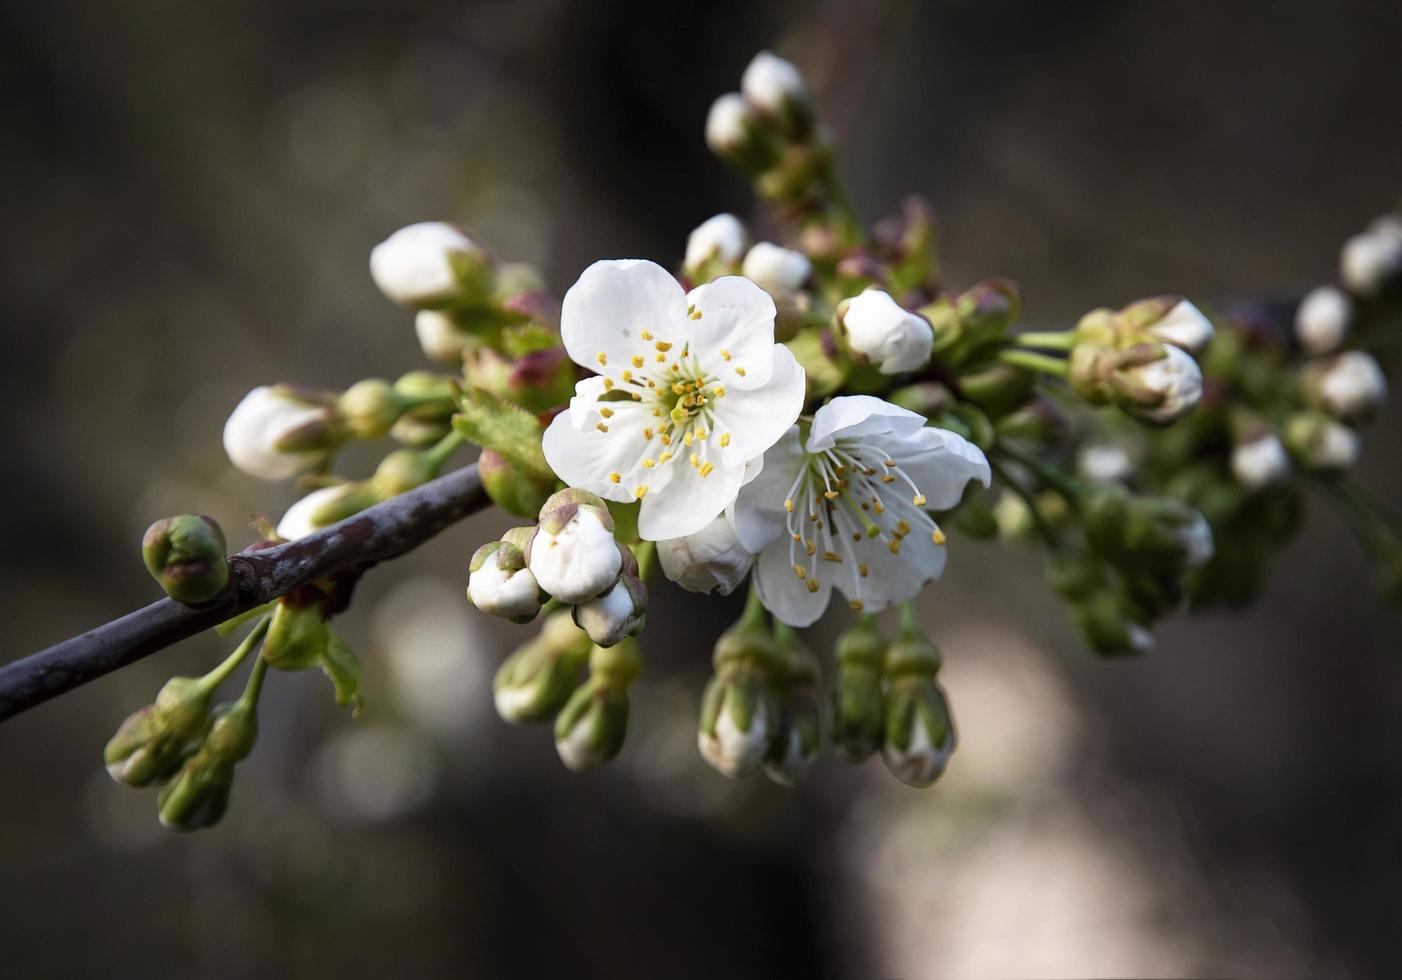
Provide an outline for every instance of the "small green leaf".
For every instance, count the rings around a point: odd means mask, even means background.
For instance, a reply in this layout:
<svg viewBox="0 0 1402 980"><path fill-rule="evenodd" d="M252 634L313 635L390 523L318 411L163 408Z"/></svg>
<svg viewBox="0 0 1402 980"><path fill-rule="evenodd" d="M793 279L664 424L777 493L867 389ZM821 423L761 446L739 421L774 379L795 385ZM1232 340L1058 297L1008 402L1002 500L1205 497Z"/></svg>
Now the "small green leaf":
<svg viewBox="0 0 1402 980"><path fill-rule="evenodd" d="M483 389L474 387L465 392L460 402L460 411L453 419L454 428L466 438L480 446L493 450L509 461L541 479L554 479L554 475L546 462L541 446L543 428L536 416L522 408Z"/></svg>
<svg viewBox="0 0 1402 980"><path fill-rule="evenodd" d="M358 658L348 645L333 634L329 638L321 660L321 667L333 684L337 705L351 707L353 717L359 717L362 705L360 693L363 670Z"/></svg>

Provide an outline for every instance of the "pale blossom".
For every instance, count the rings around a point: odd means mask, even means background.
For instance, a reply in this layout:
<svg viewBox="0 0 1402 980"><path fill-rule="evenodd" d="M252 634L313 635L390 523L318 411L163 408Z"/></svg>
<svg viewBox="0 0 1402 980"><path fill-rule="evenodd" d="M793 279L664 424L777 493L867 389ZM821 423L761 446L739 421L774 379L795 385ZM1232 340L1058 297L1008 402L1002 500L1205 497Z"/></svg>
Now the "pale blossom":
<svg viewBox="0 0 1402 980"><path fill-rule="evenodd" d="M471 601L481 611L518 622L528 622L537 615L542 605L541 589L518 548L504 541L495 541L481 547L471 561L467 593Z"/></svg>
<svg viewBox="0 0 1402 980"><path fill-rule="evenodd" d="M334 439L334 411L325 403L311 396L304 396L286 386L264 386L255 387L238 404L226 422L223 432L223 442L227 455L237 468L249 475L268 480L287 479L319 468L328 458Z"/></svg>
<svg viewBox="0 0 1402 980"><path fill-rule="evenodd" d="M1402 238L1384 230L1371 230L1351 237L1343 247L1340 259L1340 279L1350 292L1365 297L1375 296L1402 276Z"/></svg>
<svg viewBox="0 0 1402 980"><path fill-rule="evenodd" d="M760 287L741 277L723 277L686 293L666 269L644 260L599 261L586 270L564 299L561 321L562 342L572 360L599 373L578 383L569 408L554 419L543 437L544 456L556 474L568 484L612 501L640 501L638 532L645 541L682 537L703 529L733 500L748 462L759 457L782 436L798 416L804 397L804 372L787 348L773 341L775 303Z"/></svg>
<svg viewBox="0 0 1402 980"><path fill-rule="evenodd" d="M1334 286L1321 286L1308 293L1301 302L1296 313L1295 332L1298 341L1303 349L1310 354L1325 354L1337 349L1350 329L1354 316L1354 304L1349 295Z"/></svg>
<svg viewBox="0 0 1402 980"><path fill-rule="evenodd" d="M486 251L461 228L445 222L432 221L413 224L399 229L371 250L370 269L373 280L385 295L396 303L413 308L425 308L447 305L462 298L476 275L489 261Z"/></svg>
<svg viewBox="0 0 1402 980"><path fill-rule="evenodd" d="M683 266L689 271L697 270L707 263L714 261L731 267L740 262L747 248L749 236L742 222L734 214L720 213L708 219L694 229L688 237Z"/></svg>
<svg viewBox="0 0 1402 980"><path fill-rule="evenodd" d="M1256 490L1281 482L1288 476L1290 468L1289 456L1279 438L1268 432L1233 446L1230 463L1234 475L1239 483L1249 490Z"/></svg>
<svg viewBox="0 0 1402 980"><path fill-rule="evenodd" d="M721 595L728 595L747 577L756 556L740 545L731 522L726 516L720 516L698 531L684 537L664 540L657 543L657 555L664 575L671 581L692 592L708 594L714 591Z"/></svg>
<svg viewBox="0 0 1402 980"><path fill-rule="evenodd" d="M1212 340L1215 331L1210 320L1190 301L1183 299L1170 308L1162 318L1147 326L1147 331L1158 340L1181 348L1191 353L1198 353Z"/></svg>
<svg viewBox="0 0 1402 980"><path fill-rule="evenodd" d="M744 276L757 284L772 295L782 295L799 291L812 273L812 263L803 253L782 247L770 242L759 242L752 247L744 257L741 271Z"/></svg>
<svg viewBox="0 0 1402 980"><path fill-rule="evenodd" d="M526 550L526 561L537 582L548 594L565 603L581 603L600 595L612 586L623 567L623 557L614 536L612 521L605 507L571 501L564 504L557 504L558 493L542 509L540 523Z"/></svg>
<svg viewBox="0 0 1402 980"><path fill-rule="evenodd" d="M705 124L705 139L709 148L719 156L730 156L742 152L753 139L757 120L754 111L739 93L728 93L717 98L710 107Z"/></svg>
<svg viewBox="0 0 1402 980"><path fill-rule="evenodd" d="M835 587L855 610L877 611L913 598L925 584L941 575L945 561L944 535L927 512L955 507L971 478L988 485L991 471L982 451L958 434L925 425L926 418L869 395L837 397L818 410L810 426L795 426L770 450L740 492L732 509L739 544L760 555L755 567L755 582L765 606L780 620L794 626L808 626L822 614Z"/></svg>
<svg viewBox="0 0 1402 980"><path fill-rule="evenodd" d="M297 540L312 534L339 520L331 506L349 490L344 484L314 490L296 502L285 512L276 529L278 536L289 541Z"/></svg>
<svg viewBox="0 0 1402 980"><path fill-rule="evenodd" d="M638 635L646 625L647 589L637 577L625 574L608 591L593 599L575 606L573 614L575 623L586 632L594 643L602 647L612 647L626 638Z"/></svg>
<svg viewBox="0 0 1402 980"><path fill-rule="evenodd" d="M433 361L460 365L465 351L472 340L472 336L458 325L451 314L437 310L421 310L415 316L415 332L421 348L426 357Z"/></svg>
<svg viewBox="0 0 1402 980"><path fill-rule="evenodd" d="M1177 420L1193 410L1201 399L1203 381L1200 367L1194 357L1174 344L1162 344L1163 356L1125 369L1124 374L1131 385L1148 396L1144 403L1124 406L1136 417L1154 424L1165 425Z"/></svg>
<svg viewBox="0 0 1402 980"><path fill-rule="evenodd" d="M883 374L893 375L918 370L929 361L933 344L933 331L928 321L900 306L888 293L875 287L869 287L861 293L839 304L837 320L851 350L866 359Z"/></svg>
<svg viewBox="0 0 1402 980"><path fill-rule="evenodd" d="M754 106L770 113L781 113L789 104L805 102L808 97L807 88L798 69L790 62L767 51L762 51L753 58L742 75L741 89L745 99Z"/></svg>
<svg viewBox="0 0 1402 980"><path fill-rule="evenodd" d="M1386 397L1386 380L1376 359L1363 351L1347 351L1337 356L1319 375L1316 384L1317 395L1324 408L1338 418L1349 419L1364 415L1376 408Z"/></svg>

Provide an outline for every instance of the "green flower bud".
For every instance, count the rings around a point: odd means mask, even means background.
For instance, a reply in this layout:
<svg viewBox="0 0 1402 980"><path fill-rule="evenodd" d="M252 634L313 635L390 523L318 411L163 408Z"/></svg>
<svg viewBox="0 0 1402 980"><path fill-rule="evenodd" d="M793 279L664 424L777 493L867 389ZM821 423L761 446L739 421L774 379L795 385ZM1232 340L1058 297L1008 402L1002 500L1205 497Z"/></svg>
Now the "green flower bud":
<svg viewBox="0 0 1402 980"><path fill-rule="evenodd" d="M161 791L158 798L160 822L170 830L191 831L212 826L220 820L226 810L232 785L235 764L251 752L257 736L256 714L252 704L241 701L219 705L215 710L212 725L200 749L185 762L180 771Z"/></svg>
<svg viewBox="0 0 1402 980"><path fill-rule="evenodd" d="M413 489L433 479L438 474L435 465L423 452L408 448L396 450L385 456L367 483L370 490L379 501L387 500Z"/></svg>
<svg viewBox="0 0 1402 980"><path fill-rule="evenodd" d="M628 689L642 669L641 651L633 640L625 640L609 648L595 646L590 655L591 676L588 682L577 689L556 720L555 737L558 753L567 767L576 772L597 766L616 757L624 741L629 713Z"/></svg>
<svg viewBox="0 0 1402 980"><path fill-rule="evenodd" d="M871 756L880 746L883 735L883 715L882 670L887 644L879 632L874 617L867 615L859 618L855 626L838 638L834 652L837 665L836 681L834 685L833 738L839 756L849 762L860 762Z"/></svg>
<svg viewBox="0 0 1402 980"><path fill-rule="evenodd" d="M213 519L202 515L182 515L162 519L152 524L143 536L142 553L147 569L170 597L188 605L199 605L218 597L228 585L229 577L225 538L221 528Z"/></svg>
<svg viewBox="0 0 1402 980"><path fill-rule="evenodd" d="M441 441L452 429L451 422L447 419L426 419L418 418L411 414L405 414L390 428L390 436L397 442L407 447L420 449L430 447Z"/></svg>
<svg viewBox="0 0 1402 980"><path fill-rule="evenodd" d="M888 396L888 400L899 407L916 412L929 418L940 415L953 407L955 400L953 394L946 385L939 382L925 381L899 388Z"/></svg>
<svg viewBox="0 0 1402 980"><path fill-rule="evenodd" d="M568 700L589 657L592 645L587 634L575 626L568 611L563 610L552 614L546 620L539 635L512 654L498 670L493 683L495 705L500 716L507 722L516 723L543 721L555 715Z"/></svg>
<svg viewBox="0 0 1402 980"><path fill-rule="evenodd" d="M776 702L778 706L778 723L763 762L764 771L773 781L786 786L794 786L806 776L816 762L821 745L821 720L815 688L819 678L819 663L813 652L800 641L792 629L777 623L775 633L781 665L776 674Z"/></svg>
<svg viewBox="0 0 1402 980"><path fill-rule="evenodd" d="M554 478L544 478L511 463L493 449L483 449L478 460L478 471L484 488L489 498L504 510L516 517L535 518L558 484Z"/></svg>
<svg viewBox="0 0 1402 980"><path fill-rule="evenodd" d="M956 746L957 738L945 695L932 676L921 673L909 673L893 678L886 702L886 720L882 756L889 771L904 783L919 788L929 786L941 776Z"/></svg>
<svg viewBox="0 0 1402 980"><path fill-rule="evenodd" d="M739 778L750 774L758 768L768 750L778 719L779 711L770 682L769 671L757 661L741 659L727 661L710 680L703 695L698 735L698 747L704 759L716 770L731 778Z"/></svg>
<svg viewBox="0 0 1402 980"><path fill-rule="evenodd" d="M1104 485L1087 495L1084 511L1088 541L1093 549L1118 567L1130 570L1147 569L1180 573L1202 567L1211 559L1214 549L1211 529L1200 513L1184 503L1170 498L1134 496L1122 487Z"/></svg>
<svg viewBox="0 0 1402 980"><path fill-rule="evenodd" d="M1108 657L1142 653L1152 648L1153 638L1149 630L1132 619L1123 598L1110 590L1102 590L1082 601L1072 610L1072 618L1087 645L1097 654Z"/></svg>
<svg viewBox="0 0 1402 980"><path fill-rule="evenodd" d="M170 678L158 694L155 703L141 708L126 719L105 747L104 761L113 780L133 786L145 786L168 778L194 748L207 727L212 690L202 679L182 676Z"/></svg>
<svg viewBox="0 0 1402 980"><path fill-rule="evenodd" d="M379 379L366 379L353 385L339 397L338 406L341 417L351 433L360 439L374 439L386 435L402 413L403 405L389 382Z"/></svg>
<svg viewBox="0 0 1402 980"><path fill-rule="evenodd" d="M960 374L957 381L961 396L994 417L1001 417L1023 405L1032 394L1036 379L1032 373L1006 364L994 362L977 370Z"/></svg>
<svg viewBox="0 0 1402 980"><path fill-rule="evenodd" d="M319 663L325 652L330 635L325 615L319 603L295 604L285 596L275 607L261 654L271 667L282 670L291 671L306 669Z"/></svg>
<svg viewBox="0 0 1402 980"><path fill-rule="evenodd" d="M1068 368L1068 382L1077 393L1092 405L1113 403L1128 415L1147 425L1165 426L1192 412L1202 395L1202 371L1192 356L1176 345L1159 343L1140 343L1122 350L1080 342L1072 351Z"/></svg>
<svg viewBox="0 0 1402 980"><path fill-rule="evenodd" d="M1064 439L1069 429L1069 422L1065 413L1056 403L1045 397L1037 396L1015 411L999 419L996 425L998 436L1006 438L1021 438L1044 444L1056 443Z"/></svg>

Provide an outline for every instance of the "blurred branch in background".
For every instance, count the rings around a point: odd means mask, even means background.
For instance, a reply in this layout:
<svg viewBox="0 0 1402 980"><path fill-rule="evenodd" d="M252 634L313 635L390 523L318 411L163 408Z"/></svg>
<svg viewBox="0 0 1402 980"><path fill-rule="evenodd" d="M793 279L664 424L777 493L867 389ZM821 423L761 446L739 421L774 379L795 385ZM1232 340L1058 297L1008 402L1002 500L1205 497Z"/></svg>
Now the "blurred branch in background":
<svg viewBox="0 0 1402 980"><path fill-rule="evenodd" d="M82 634L0 668L0 721L5 719L338 571L362 571L381 561L399 557L487 504L475 463L370 508L303 539L232 555L230 586L219 601L196 609L165 598Z"/></svg>

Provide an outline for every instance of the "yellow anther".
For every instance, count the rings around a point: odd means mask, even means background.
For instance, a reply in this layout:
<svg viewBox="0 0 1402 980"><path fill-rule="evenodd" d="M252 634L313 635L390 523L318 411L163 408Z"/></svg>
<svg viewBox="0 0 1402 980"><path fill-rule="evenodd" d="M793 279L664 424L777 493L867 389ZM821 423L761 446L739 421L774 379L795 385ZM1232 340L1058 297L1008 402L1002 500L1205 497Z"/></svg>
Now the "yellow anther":
<svg viewBox="0 0 1402 980"><path fill-rule="evenodd" d="M839 563L843 562L841 556L834 552L829 550L824 552L823 559L830 562Z"/></svg>
<svg viewBox="0 0 1402 980"><path fill-rule="evenodd" d="M612 390L614 386L614 380L605 377L603 384L605 390Z"/></svg>
<svg viewBox="0 0 1402 980"><path fill-rule="evenodd" d="M868 566L864 563L860 563L858 566L858 572L861 577L867 577L869 573Z"/></svg>
<svg viewBox="0 0 1402 980"><path fill-rule="evenodd" d="M673 345L671 342L659 340L654 345L657 351L662 352L666 352L670 350Z"/></svg>
<svg viewBox="0 0 1402 980"><path fill-rule="evenodd" d="M827 500L831 500L836 499L840 495L838 491L832 490L826 490L823 495Z"/></svg>
<svg viewBox="0 0 1402 980"><path fill-rule="evenodd" d="M628 369L624 369L621 373L622 380L626 382L631 382L633 377L632 371Z"/></svg>
<svg viewBox="0 0 1402 980"><path fill-rule="evenodd" d="M810 593L816 593L820 588L817 578L807 579L807 588Z"/></svg>
<svg viewBox="0 0 1402 980"><path fill-rule="evenodd" d="M650 427L644 429L644 433L645 439L650 441L655 435L655 430Z"/></svg>
<svg viewBox="0 0 1402 980"><path fill-rule="evenodd" d="M805 579L807 574L806 569L800 565L796 564L792 566L795 575L801 580Z"/></svg>
<svg viewBox="0 0 1402 980"><path fill-rule="evenodd" d="M688 447L693 446L695 439L695 434L691 431L687 431L683 438L684 444Z"/></svg>
<svg viewBox="0 0 1402 980"><path fill-rule="evenodd" d="M700 320L702 317L702 311L693 308L688 314L690 319L696 320Z"/></svg>
<svg viewBox="0 0 1402 980"><path fill-rule="evenodd" d="M889 474L885 474L880 477L880 481L887 484L895 482L895 477Z"/></svg>
<svg viewBox="0 0 1402 980"><path fill-rule="evenodd" d="M747 374L745 368L741 367L735 367L735 373L739 376L743 377Z"/></svg>
<svg viewBox="0 0 1402 980"><path fill-rule="evenodd" d="M644 364L644 357L637 355L630 358L633 367L638 368L642 368Z"/></svg>
<svg viewBox="0 0 1402 980"><path fill-rule="evenodd" d="M854 611L861 612L864 608L864 604L862 600L852 600L849 604L850 608Z"/></svg>
<svg viewBox="0 0 1402 980"><path fill-rule="evenodd" d="M786 499L784 503L785 510L790 513L794 512L795 506L793 499Z"/></svg>
<svg viewBox="0 0 1402 980"><path fill-rule="evenodd" d="M641 340L648 341L652 340L654 335L648 330L641 330L640 334Z"/></svg>
<svg viewBox="0 0 1402 980"><path fill-rule="evenodd" d="M721 349L720 354L724 361L730 361L732 357L732 353L725 349Z"/></svg>
<svg viewBox="0 0 1402 980"><path fill-rule="evenodd" d="M917 507L924 507L927 502L926 496L922 494L915 494L912 499L912 503Z"/></svg>
<svg viewBox="0 0 1402 980"><path fill-rule="evenodd" d="M874 499L873 504L873 508L876 514L879 515L884 514L885 508L879 499Z"/></svg>
<svg viewBox="0 0 1402 980"><path fill-rule="evenodd" d="M658 464L664 464L668 462L673 458L673 454L669 450L661 454L658 458Z"/></svg>
<svg viewBox="0 0 1402 980"><path fill-rule="evenodd" d="M932 533L931 537L934 544L938 545L942 545L946 543L947 539L946 535L937 527Z"/></svg>
<svg viewBox="0 0 1402 980"><path fill-rule="evenodd" d="M910 533L911 527L908 521L902 518L897 525L898 532L902 535L907 535Z"/></svg>
<svg viewBox="0 0 1402 980"><path fill-rule="evenodd" d="M609 430L608 426L602 422L598 422L595 427L599 431L606 434Z"/></svg>
<svg viewBox="0 0 1402 980"><path fill-rule="evenodd" d="M893 554L899 554L901 545L900 539L894 539L889 542L888 547L889 551Z"/></svg>
<svg viewBox="0 0 1402 980"><path fill-rule="evenodd" d="M663 413L660 408L652 408L651 412L654 418L661 418Z"/></svg>
<svg viewBox="0 0 1402 980"><path fill-rule="evenodd" d="M795 533L791 535L793 542L798 543L802 541L801 535Z"/></svg>
<svg viewBox="0 0 1402 980"><path fill-rule="evenodd" d="M609 478L612 483L617 484L621 482L621 474L617 472L612 472L609 474Z"/></svg>
<svg viewBox="0 0 1402 980"><path fill-rule="evenodd" d="M648 485L636 485L634 492L635 499L641 499L646 496L648 489Z"/></svg>
<svg viewBox="0 0 1402 980"><path fill-rule="evenodd" d="M681 382L674 382L671 386L672 393L679 396L685 394L688 388Z"/></svg>
<svg viewBox="0 0 1402 980"><path fill-rule="evenodd" d="M596 356L597 363L602 366L607 365L607 355L603 352L599 352Z"/></svg>
<svg viewBox="0 0 1402 980"><path fill-rule="evenodd" d="M643 458L641 462L642 467L646 469L650 469L654 467L654 461L650 458Z"/></svg>
<svg viewBox="0 0 1402 980"><path fill-rule="evenodd" d="M601 416L606 419L612 417L614 413L613 409L606 407L600 407L599 411Z"/></svg>
<svg viewBox="0 0 1402 980"><path fill-rule="evenodd" d="M731 433L727 432L722 434L720 437L720 445L723 447L729 447L731 440Z"/></svg>
<svg viewBox="0 0 1402 980"><path fill-rule="evenodd" d="M660 353L656 355L655 360L658 363L665 363L666 359L665 354Z"/></svg>
<svg viewBox="0 0 1402 980"><path fill-rule="evenodd" d="M700 468L700 463L699 454L692 452L689 458L690 465L694 468Z"/></svg>
<svg viewBox="0 0 1402 980"><path fill-rule="evenodd" d="M661 443L665 446L670 446L672 442L672 439L670 435L664 432L660 435L660 439Z"/></svg>
<svg viewBox="0 0 1402 980"><path fill-rule="evenodd" d="M714 471L715 467L713 463L708 461L701 466L699 472L700 476L704 478Z"/></svg>
<svg viewBox="0 0 1402 980"><path fill-rule="evenodd" d="M723 386L717 385L713 390L713 394L715 398L720 398L725 396L725 390Z"/></svg>
<svg viewBox="0 0 1402 980"><path fill-rule="evenodd" d="M816 555L816 544L812 542L805 542L806 546L807 553L810 557Z"/></svg>

